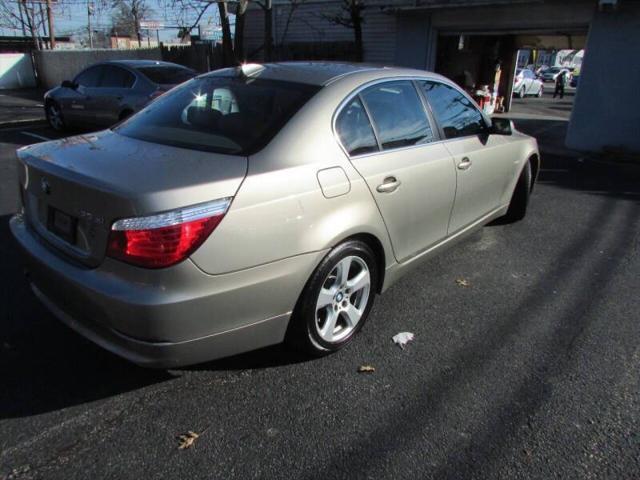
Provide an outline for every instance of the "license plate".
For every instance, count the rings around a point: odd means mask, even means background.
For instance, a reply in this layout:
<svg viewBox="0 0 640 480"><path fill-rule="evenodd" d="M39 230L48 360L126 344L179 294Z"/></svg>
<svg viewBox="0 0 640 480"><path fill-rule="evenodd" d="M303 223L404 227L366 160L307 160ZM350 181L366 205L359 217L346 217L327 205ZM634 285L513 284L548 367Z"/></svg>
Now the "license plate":
<svg viewBox="0 0 640 480"><path fill-rule="evenodd" d="M50 231L71 244L75 244L75 239L77 220L69 215L59 210L50 207L49 212L48 227Z"/></svg>

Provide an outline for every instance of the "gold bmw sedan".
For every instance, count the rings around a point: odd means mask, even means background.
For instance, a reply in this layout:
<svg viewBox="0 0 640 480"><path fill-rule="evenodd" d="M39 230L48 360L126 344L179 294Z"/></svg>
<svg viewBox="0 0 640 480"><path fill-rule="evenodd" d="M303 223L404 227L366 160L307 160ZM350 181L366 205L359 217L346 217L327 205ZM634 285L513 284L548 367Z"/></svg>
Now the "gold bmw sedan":
<svg viewBox="0 0 640 480"><path fill-rule="evenodd" d="M536 140L515 130L508 120L487 118L467 95L447 79L425 71L334 63L277 63L225 69L202 75L172 90L114 129L24 147L17 151L22 211L11 219L11 230L23 250L33 292L60 320L103 347L142 366L169 367L197 363L283 342L317 355L333 352L348 344L365 323L377 293L381 293L414 266L496 218L514 221L523 218L540 164Z"/></svg>

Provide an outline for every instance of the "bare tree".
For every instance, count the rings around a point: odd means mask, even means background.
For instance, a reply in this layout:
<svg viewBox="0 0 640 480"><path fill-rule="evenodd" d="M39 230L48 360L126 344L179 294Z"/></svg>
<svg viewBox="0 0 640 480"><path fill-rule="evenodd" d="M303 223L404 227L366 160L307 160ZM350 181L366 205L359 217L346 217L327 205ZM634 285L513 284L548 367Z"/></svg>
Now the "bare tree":
<svg viewBox="0 0 640 480"><path fill-rule="evenodd" d="M235 16L234 52L235 61L241 61L245 60L244 41L244 36L245 16L248 5L248 0L238 0Z"/></svg>
<svg viewBox="0 0 640 480"><path fill-rule="evenodd" d="M140 27L140 21L147 17L153 11L145 0L115 0L113 4L115 12L112 18L112 22L113 28L120 32L125 32L136 37L140 48L142 41L142 37Z"/></svg>
<svg viewBox="0 0 640 480"><path fill-rule="evenodd" d="M234 54L234 46L232 40L229 18L229 11L227 2L224 0L160 0L163 5L180 11L180 16L174 20L181 27L180 34L181 38L184 38L192 32L199 24L205 14L212 6L217 4L220 24L222 31L222 43L224 60L225 65L232 65L236 63L236 58ZM195 19L193 20L193 15L195 12Z"/></svg>
<svg viewBox="0 0 640 480"><path fill-rule="evenodd" d="M4 1L0 3L0 28L20 31L25 35L28 33L33 39L35 49L41 49L43 45L43 37L39 34L39 30L44 28L46 18L41 8L36 8L33 2L29 4L24 0L19 0L14 2Z"/></svg>
<svg viewBox="0 0 640 480"><path fill-rule="evenodd" d="M366 7L362 0L342 0L340 10L334 15L322 14L321 17L335 24L343 26L354 30L354 38L356 53L356 61L363 61L362 25L364 21L362 14Z"/></svg>

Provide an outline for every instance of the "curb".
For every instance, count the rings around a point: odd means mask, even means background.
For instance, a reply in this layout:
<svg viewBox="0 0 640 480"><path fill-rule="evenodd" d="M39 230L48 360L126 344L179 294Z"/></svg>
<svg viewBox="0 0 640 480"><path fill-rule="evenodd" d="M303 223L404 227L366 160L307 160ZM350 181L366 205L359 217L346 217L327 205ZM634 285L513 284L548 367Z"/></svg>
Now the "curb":
<svg viewBox="0 0 640 480"><path fill-rule="evenodd" d="M34 125L46 124L46 118L38 118L36 119L28 119L12 120L0 122L0 129L6 129L11 128L24 127Z"/></svg>

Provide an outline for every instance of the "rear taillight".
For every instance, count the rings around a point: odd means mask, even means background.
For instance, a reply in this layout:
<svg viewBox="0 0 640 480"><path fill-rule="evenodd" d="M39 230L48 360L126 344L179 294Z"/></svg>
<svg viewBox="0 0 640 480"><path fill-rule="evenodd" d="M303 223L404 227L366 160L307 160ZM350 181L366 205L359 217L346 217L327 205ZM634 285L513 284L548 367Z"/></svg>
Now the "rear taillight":
<svg viewBox="0 0 640 480"><path fill-rule="evenodd" d="M151 216L130 218L118 220L112 225L107 248L107 256L138 266L148 268L162 268L170 266L185 260L201 245L217 226L225 215L230 204L232 198L222 198L214 201Z"/></svg>

